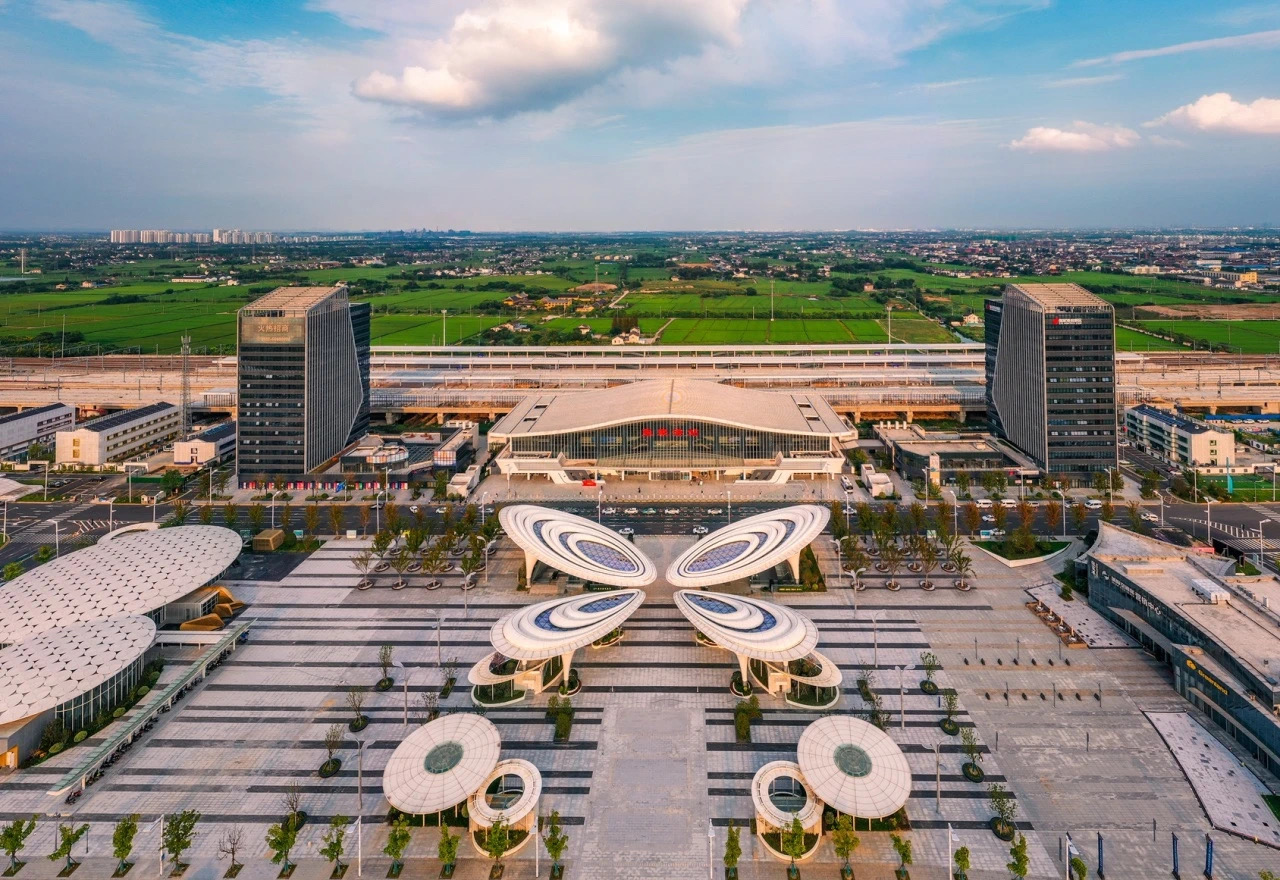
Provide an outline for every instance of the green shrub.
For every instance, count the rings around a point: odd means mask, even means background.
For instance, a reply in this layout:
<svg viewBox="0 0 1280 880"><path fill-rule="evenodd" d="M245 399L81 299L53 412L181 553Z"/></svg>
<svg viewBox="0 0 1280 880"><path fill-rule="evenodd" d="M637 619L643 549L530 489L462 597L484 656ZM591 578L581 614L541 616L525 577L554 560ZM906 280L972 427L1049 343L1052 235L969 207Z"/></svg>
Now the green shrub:
<svg viewBox="0 0 1280 880"><path fill-rule="evenodd" d="M73 743L81 743L87 738L88 732L82 729L76 732L72 738Z"/></svg>
<svg viewBox="0 0 1280 880"><path fill-rule="evenodd" d="M562 712L556 716L555 725L555 736L558 741L567 741L570 734L573 721L572 715L564 712Z"/></svg>
<svg viewBox="0 0 1280 880"><path fill-rule="evenodd" d="M148 686L144 685L139 687L137 691L137 695L139 699L149 693L150 689Z"/></svg>
<svg viewBox="0 0 1280 880"><path fill-rule="evenodd" d="M112 715L112 719L119 719L124 715L126 710L124 706L118 706L113 710Z"/></svg>
<svg viewBox="0 0 1280 880"><path fill-rule="evenodd" d="M47 750L49 755L55 755L61 752L64 748L64 744L61 742L55 742Z"/></svg>

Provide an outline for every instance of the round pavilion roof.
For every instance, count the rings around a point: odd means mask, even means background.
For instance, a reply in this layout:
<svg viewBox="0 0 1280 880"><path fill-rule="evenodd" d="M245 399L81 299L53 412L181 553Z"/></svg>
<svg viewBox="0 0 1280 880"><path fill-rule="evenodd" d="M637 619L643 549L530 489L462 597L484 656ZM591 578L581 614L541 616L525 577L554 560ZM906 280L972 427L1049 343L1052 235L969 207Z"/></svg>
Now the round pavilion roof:
<svg viewBox="0 0 1280 880"><path fill-rule="evenodd" d="M709 587L744 578L766 571L796 555L822 532L830 518L830 510L817 505L796 505L749 517L724 527L704 537L676 559L667 570L666 579L677 588Z"/></svg>
<svg viewBox="0 0 1280 880"><path fill-rule="evenodd" d="M243 540L232 530L214 526L195 525L159 529L118 537L45 563L0 587L0 644L19 644L45 631L126 614L145 614L171 603L220 576L240 554Z"/></svg>
<svg viewBox="0 0 1280 880"><path fill-rule="evenodd" d="M491 629L490 638L495 649L504 656L521 660L539 660L561 655L584 647L622 625L643 602L647 594L638 589L625 589L565 597L530 605L500 619Z"/></svg>
<svg viewBox="0 0 1280 880"><path fill-rule="evenodd" d="M630 542L615 532L588 519L556 510L532 505L516 505L502 508L498 514L504 530L525 552L534 556L552 568L586 580L621 587L642 587L656 581L657 573L654 564Z"/></svg>
<svg viewBox="0 0 1280 880"><path fill-rule="evenodd" d="M415 731L395 749L383 772L383 789L388 802L402 812L413 815L428 814L453 807L465 801L483 785L497 765L500 751L500 736L494 724L485 718L472 713L454 713L438 718Z"/></svg>
<svg viewBox="0 0 1280 880"><path fill-rule="evenodd" d="M819 635L816 627L809 619L788 608L748 597L691 590L679 590L673 596L677 607L695 628L720 646L734 653L765 661L788 661L806 656L817 644Z"/></svg>
<svg viewBox="0 0 1280 880"><path fill-rule="evenodd" d="M491 827L499 817L509 824L517 822L535 808L542 791L542 777L536 766L524 759L508 759L499 762L477 790L470 796L469 809L470 815L480 827ZM498 809L488 803L485 796L487 787L502 776L515 776L520 779L522 788L518 798L506 808Z"/></svg>
<svg viewBox="0 0 1280 880"><path fill-rule="evenodd" d="M848 715L831 715L822 718L807 727L800 737L797 747L797 758L806 783L811 786L816 796L839 811L863 818L879 818L891 815L906 804L911 788L911 770L899 746L885 733L873 725Z"/></svg>
<svg viewBox="0 0 1280 880"><path fill-rule="evenodd" d="M811 787L804 784L803 772L797 763L786 761L773 761L762 766L753 777L751 788L751 794L757 813L767 818L770 823L778 828L788 827L794 814L806 829L822 819L823 802L815 797ZM804 786L805 800L802 807L791 812L785 812L772 802L769 796L769 788L772 783L782 777L794 778Z"/></svg>
<svg viewBox="0 0 1280 880"><path fill-rule="evenodd" d="M126 615L46 631L21 643L0 650L0 724L16 721L54 708L98 687L142 657L154 640L156 629L149 617Z"/></svg>

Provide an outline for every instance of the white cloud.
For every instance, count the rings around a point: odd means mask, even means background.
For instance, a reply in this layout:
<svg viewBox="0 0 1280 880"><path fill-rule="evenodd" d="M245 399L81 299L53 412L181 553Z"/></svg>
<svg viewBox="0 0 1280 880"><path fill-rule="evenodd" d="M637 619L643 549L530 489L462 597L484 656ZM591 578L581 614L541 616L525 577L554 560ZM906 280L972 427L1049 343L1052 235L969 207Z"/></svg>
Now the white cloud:
<svg viewBox="0 0 1280 880"><path fill-rule="evenodd" d="M939 81L923 83L915 88L925 91L933 91L954 89L989 81L990 77L980 77L976 78L967 78L944 81Z"/></svg>
<svg viewBox="0 0 1280 880"><path fill-rule="evenodd" d="M1106 75L1064 78L1049 81L1044 84L1046 88L1068 88L1085 86L1100 85L1125 79L1123 74L1108 74Z"/></svg>
<svg viewBox="0 0 1280 880"><path fill-rule="evenodd" d="M1033 127L1021 138L1009 143L1010 147L1018 150L1086 153L1107 151L1118 148L1129 148L1141 140L1137 132L1122 126L1108 126L1076 121L1069 130L1050 127Z"/></svg>
<svg viewBox="0 0 1280 880"><path fill-rule="evenodd" d="M377 71L357 81L354 93L366 99L418 107L445 113L464 112L476 115L506 116L529 109L549 109L632 66L655 67L698 53L709 45L736 43L739 22L747 0L705 0L693 6L679 0L642 0L638 3L615 0L492 0L457 15L446 35L419 48L425 57L420 63L406 64L397 75Z"/></svg>
<svg viewBox="0 0 1280 880"><path fill-rule="evenodd" d="M1280 99L1259 98L1248 104L1235 101L1229 93L1217 93L1203 96L1194 102L1178 108L1146 125L1152 126L1168 124L1196 130L1247 134L1280 135Z"/></svg>
<svg viewBox="0 0 1280 880"><path fill-rule="evenodd" d="M1073 66L1094 66L1104 64L1116 64L1145 59L1193 52L1248 49L1265 49L1280 46L1280 29L1187 42L1156 48L1124 51L1103 56L1077 61Z"/></svg>

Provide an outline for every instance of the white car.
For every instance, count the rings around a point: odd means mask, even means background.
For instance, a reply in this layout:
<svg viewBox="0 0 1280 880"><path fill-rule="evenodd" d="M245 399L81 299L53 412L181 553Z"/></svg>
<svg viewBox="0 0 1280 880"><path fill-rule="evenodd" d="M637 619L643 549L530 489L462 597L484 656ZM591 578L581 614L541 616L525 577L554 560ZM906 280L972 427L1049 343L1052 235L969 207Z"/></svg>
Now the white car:
<svg viewBox="0 0 1280 880"><path fill-rule="evenodd" d="M1003 529L992 529L991 533L993 537L1003 537L1006 535L1006 531Z"/></svg>
<svg viewBox="0 0 1280 880"><path fill-rule="evenodd" d="M995 521L995 517L990 514L985 514L981 516L981 521L990 523Z"/></svg>
<svg viewBox="0 0 1280 880"><path fill-rule="evenodd" d="M629 507L624 510L625 515L636 515L639 513L639 509L635 507Z"/></svg>
<svg viewBox="0 0 1280 880"><path fill-rule="evenodd" d="M1144 521L1151 522L1156 522L1159 518L1154 514L1148 512L1144 512L1140 514L1140 518Z"/></svg>
<svg viewBox="0 0 1280 880"><path fill-rule="evenodd" d="M617 513L616 508L611 507L603 508L602 513L606 515L613 515Z"/></svg>
<svg viewBox="0 0 1280 880"><path fill-rule="evenodd" d="M444 515L448 510L444 507L437 507L435 511L436 515Z"/></svg>
<svg viewBox="0 0 1280 880"><path fill-rule="evenodd" d="M619 534L625 536L629 536L634 534L634 529L631 527L623 527L617 530Z"/></svg>
<svg viewBox="0 0 1280 880"><path fill-rule="evenodd" d="M681 512L679 508L666 508L663 512L667 515L677 515Z"/></svg>
<svg viewBox="0 0 1280 880"><path fill-rule="evenodd" d="M723 513L723 508L712 508L707 511L709 515L718 515Z"/></svg>
<svg viewBox="0 0 1280 880"><path fill-rule="evenodd" d="M698 535L706 535L709 531L708 527L700 525L692 527L692 533Z"/></svg>

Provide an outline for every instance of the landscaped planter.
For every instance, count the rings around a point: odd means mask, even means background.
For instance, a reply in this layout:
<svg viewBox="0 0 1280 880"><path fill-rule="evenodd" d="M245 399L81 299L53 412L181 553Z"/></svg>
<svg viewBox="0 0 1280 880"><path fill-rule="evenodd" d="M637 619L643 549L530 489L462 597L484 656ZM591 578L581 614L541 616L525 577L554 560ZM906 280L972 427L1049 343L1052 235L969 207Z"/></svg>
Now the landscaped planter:
<svg viewBox="0 0 1280 880"><path fill-rule="evenodd" d="M920 585L921 589L925 591L932 591L936 588L934 582L927 580L921 580Z"/></svg>
<svg viewBox="0 0 1280 880"><path fill-rule="evenodd" d="M342 880L346 873L349 866L346 864L335 865L335 866L330 875L330 880Z"/></svg>
<svg viewBox="0 0 1280 880"><path fill-rule="evenodd" d="M922 692L928 695L933 696L937 695L939 691L938 684L930 679L925 679L920 682L920 688Z"/></svg>
<svg viewBox="0 0 1280 880"><path fill-rule="evenodd" d="M342 764L341 759L335 758L334 759L325 761L319 768L318 773L321 778L329 778L337 774Z"/></svg>
<svg viewBox="0 0 1280 880"><path fill-rule="evenodd" d="M456 865L451 863L442 866L439 875L442 880L448 880L453 877Z"/></svg>
<svg viewBox="0 0 1280 880"><path fill-rule="evenodd" d="M993 817L989 822L989 826L995 836L1004 841L1009 842L1013 840L1017 829L1011 824L1006 825L999 817Z"/></svg>
<svg viewBox="0 0 1280 880"><path fill-rule="evenodd" d="M388 676L379 680L375 685L375 689L380 692L385 692L390 690L394 684L394 680Z"/></svg>
<svg viewBox="0 0 1280 880"><path fill-rule="evenodd" d="M242 863L237 863L229 867L223 876L227 880L234 880L240 873L244 866Z"/></svg>
<svg viewBox="0 0 1280 880"><path fill-rule="evenodd" d="M886 583L886 588L891 591L898 592L901 588L900 583L895 580Z"/></svg>
<svg viewBox="0 0 1280 880"><path fill-rule="evenodd" d="M0 876L7 877L14 877L27 863L23 861L19 861L12 867L6 867L4 871Z"/></svg>
<svg viewBox="0 0 1280 880"><path fill-rule="evenodd" d="M941 730L951 736L956 736L959 732L959 724L953 719L944 717L938 723Z"/></svg>
<svg viewBox="0 0 1280 880"><path fill-rule="evenodd" d="M350 722L348 726L350 731L354 733L362 731L366 727L368 726L369 720L368 716L361 715L359 718Z"/></svg>
<svg viewBox="0 0 1280 880"><path fill-rule="evenodd" d="M976 783L981 783L985 778L985 772L977 765L971 762L965 762L962 766L962 771L965 777L970 781Z"/></svg>

